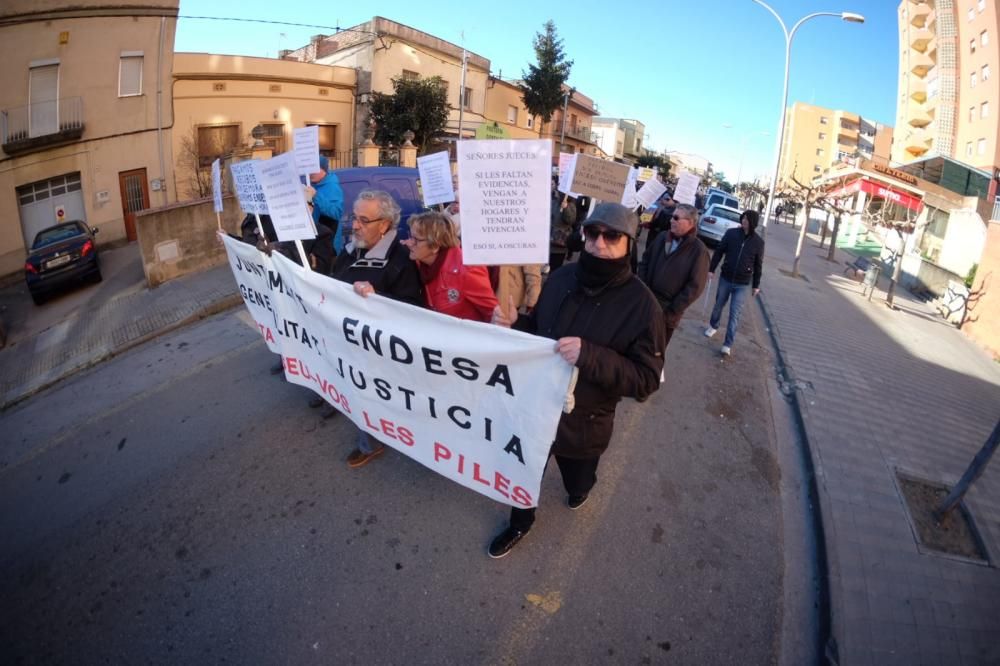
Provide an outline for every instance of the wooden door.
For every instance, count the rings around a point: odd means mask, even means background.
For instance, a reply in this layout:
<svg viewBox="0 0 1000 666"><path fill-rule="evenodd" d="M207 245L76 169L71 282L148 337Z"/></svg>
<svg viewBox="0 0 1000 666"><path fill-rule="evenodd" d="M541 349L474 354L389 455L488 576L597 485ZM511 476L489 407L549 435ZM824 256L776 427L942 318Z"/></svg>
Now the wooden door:
<svg viewBox="0 0 1000 666"><path fill-rule="evenodd" d="M149 194L145 168L120 173L119 177L125 227L128 241L136 241L135 213L149 208Z"/></svg>

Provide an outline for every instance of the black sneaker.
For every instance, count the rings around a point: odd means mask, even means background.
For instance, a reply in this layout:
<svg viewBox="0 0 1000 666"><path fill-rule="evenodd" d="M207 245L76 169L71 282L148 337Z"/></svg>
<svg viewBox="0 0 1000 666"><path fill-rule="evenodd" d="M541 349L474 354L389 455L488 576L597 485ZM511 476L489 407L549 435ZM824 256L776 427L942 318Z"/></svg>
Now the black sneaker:
<svg viewBox="0 0 1000 666"><path fill-rule="evenodd" d="M506 556L514 547L527 533L527 531L522 531L509 526L505 530L495 537L489 546L488 553L491 558L498 559Z"/></svg>
<svg viewBox="0 0 1000 666"><path fill-rule="evenodd" d="M567 502L568 507L572 510L577 510L587 502L589 498L589 495L569 495Z"/></svg>

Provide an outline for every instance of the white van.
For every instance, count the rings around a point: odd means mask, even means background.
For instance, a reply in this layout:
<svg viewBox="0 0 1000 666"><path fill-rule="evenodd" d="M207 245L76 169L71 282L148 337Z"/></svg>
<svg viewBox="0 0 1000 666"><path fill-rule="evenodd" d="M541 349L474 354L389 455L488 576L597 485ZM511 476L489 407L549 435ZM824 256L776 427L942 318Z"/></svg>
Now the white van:
<svg viewBox="0 0 1000 666"><path fill-rule="evenodd" d="M704 197L700 213L704 212L713 205L719 205L735 209L740 209L739 202L736 196L717 188L710 188Z"/></svg>

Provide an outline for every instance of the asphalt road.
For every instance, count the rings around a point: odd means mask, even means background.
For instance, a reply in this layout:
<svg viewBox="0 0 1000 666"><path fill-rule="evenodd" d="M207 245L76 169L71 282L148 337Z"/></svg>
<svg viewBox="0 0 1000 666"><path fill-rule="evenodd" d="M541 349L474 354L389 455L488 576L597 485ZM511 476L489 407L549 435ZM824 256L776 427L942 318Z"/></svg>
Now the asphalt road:
<svg viewBox="0 0 1000 666"><path fill-rule="evenodd" d="M554 466L545 477L537 525L508 558L493 561L484 554L489 540L505 524L506 508L435 474L394 451L358 471L345 466L353 431L343 416L325 422L306 405L307 391L268 374L273 358L239 312L221 315L142 346L0 414L0 649L2 663L483 664L585 663L776 664L785 596L780 456L768 394L774 371L755 307L731 358L724 362L700 334L700 322L688 321L670 343L666 386L643 405L627 400L619 406L614 440L598 471L599 483L589 504L571 513Z"/></svg>

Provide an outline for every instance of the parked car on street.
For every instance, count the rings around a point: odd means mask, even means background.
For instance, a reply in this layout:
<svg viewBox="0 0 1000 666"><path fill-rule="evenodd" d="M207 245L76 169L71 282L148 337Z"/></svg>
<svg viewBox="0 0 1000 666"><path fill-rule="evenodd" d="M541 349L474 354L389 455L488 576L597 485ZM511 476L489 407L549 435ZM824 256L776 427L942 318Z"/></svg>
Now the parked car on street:
<svg viewBox="0 0 1000 666"><path fill-rule="evenodd" d="M697 235L710 244L717 244L728 230L740 226L741 211L736 208L719 205L710 205L699 219Z"/></svg>
<svg viewBox="0 0 1000 666"><path fill-rule="evenodd" d="M716 188L711 188L706 194L703 200L702 211L707 211L712 205L720 205L736 209L739 209L739 202L736 196L725 192Z"/></svg>
<svg viewBox="0 0 1000 666"><path fill-rule="evenodd" d="M40 304L55 290L87 280L99 283L102 279L95 236L99 230L90 228L84 221L70 221L43 229L36 234L25 263L25 278L28 289L35 304Z"/></svg>

